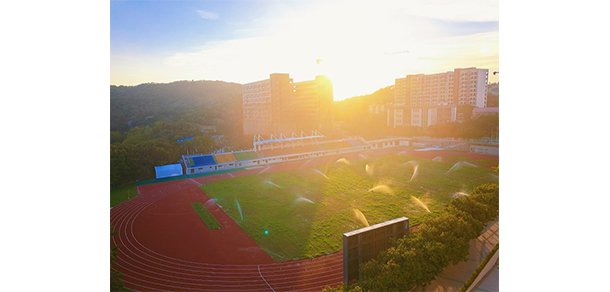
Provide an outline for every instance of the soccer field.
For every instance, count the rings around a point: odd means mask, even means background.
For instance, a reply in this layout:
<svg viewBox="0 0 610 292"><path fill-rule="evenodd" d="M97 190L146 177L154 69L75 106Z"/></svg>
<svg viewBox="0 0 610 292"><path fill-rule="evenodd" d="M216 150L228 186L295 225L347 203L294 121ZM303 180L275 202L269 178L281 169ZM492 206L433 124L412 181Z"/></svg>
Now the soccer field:
<svg viewBox="0 0 610 292"><path fill-rule="evenodd" d="M336 252L342 250L342 234L349 231L404 216L410 219L411 224L417 224L426 216L434 216L455 196L466 195L476 186L487 183L498 183L498 176L489 166L497 166L497 160L473 160L465 152L463 156L440 156L432 159L403 155L387 155L351 160L340 158L333 163L309 167L305 164L301 168L277 172L263 172L259 174L222 180L202 185L202 189L271 256L277 261L305 258Z"/></svg>

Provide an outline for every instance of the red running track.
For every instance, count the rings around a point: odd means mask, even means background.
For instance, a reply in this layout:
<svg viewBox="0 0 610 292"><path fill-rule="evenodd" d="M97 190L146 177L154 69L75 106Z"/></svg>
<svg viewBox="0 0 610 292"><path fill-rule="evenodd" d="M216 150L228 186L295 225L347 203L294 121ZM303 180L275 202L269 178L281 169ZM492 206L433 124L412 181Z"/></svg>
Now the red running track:
<svg viewBox="0 0 610 292"><path fill-rule="evenodd" d="M127 288L138 291L318 291L327 286L336 286L343 281L343 263L342 252L314 258L277 263L197 186L201 184L229 178L301 167L308 167L336 161L338 157L327 157L317 159L217 175L139 186L138 191L140 195L111 209L111 224L116 232L110 245L120 245L115 263L112 268L124 274L123 279ZM357 154L349 154L340 156L350 159L397 153L430 158L441 156L467 156L479 159L497 159L497 157L460 152L432 151L421 152L399 149L386 149ZM189 204L194 202L202 202L222 225L222 229L208 230Z"/></svg>

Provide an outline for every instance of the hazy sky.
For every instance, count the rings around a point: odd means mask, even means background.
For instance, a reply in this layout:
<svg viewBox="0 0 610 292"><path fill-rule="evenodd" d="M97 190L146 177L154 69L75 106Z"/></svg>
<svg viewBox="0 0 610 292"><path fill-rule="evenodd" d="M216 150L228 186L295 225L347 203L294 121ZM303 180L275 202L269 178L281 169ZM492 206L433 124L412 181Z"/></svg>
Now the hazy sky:
<svg viewBox="0 0 610 292"><path fill-rule="evenodd" d="M491 73L499 70L499 15L498 0L470 0L338 1L272 1L268 0L200 1L177 0L171 1L112 1L110 5L110 83L114 85L135 85L148 82L166 83L181 80L219 80L244 84L269 78L269 73L289 73L295 82L315 79L316 75L327 74L333 83L335 100L371 93L386 86L394 84L394 80L410 74L425 74L451 71L456 68L473 67L490 69L490 83L499 79Z"/></svg>

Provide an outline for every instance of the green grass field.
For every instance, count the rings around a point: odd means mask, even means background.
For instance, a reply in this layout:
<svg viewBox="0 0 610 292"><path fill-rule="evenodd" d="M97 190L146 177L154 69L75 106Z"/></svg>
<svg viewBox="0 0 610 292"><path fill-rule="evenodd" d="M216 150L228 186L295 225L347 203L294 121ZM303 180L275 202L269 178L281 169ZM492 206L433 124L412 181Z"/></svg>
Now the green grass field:
<svg viewBox="0 0 610 292"><path fill-rule="evenodd" d="M191 204L195 211L199 216L203 222L208 228L210 230L220 229L222 227L221 225L215 218L205 207L202 202L196 202Z"/></svg>
<svg viewBox="0 0 610 292"><path fill-rule="evenodd" d="M471 160L467 157L443 157L442 161L399 155L388 155L353 161L342 161L310 168L297 169L229 179L202 185L202 189L219 204L230 217L236 222L269 254L277 261L305 258L340 251L342 247L342 234L349 231L404 216L410 219L410 225L418 224L425 216L434 216L459 192L467 193L477 186L486 183L498 183L498 177L492 169L455 163L463 161L477 165L492 166L497 162L485 160Z"/></svg>
<svg viewBox="0 0 610 292"><path fill-rule="evenodd" d="M135 183L127 185L116 188L111 189L110 194L110 207L113 207L123 202L133 198L137 196L138 195L136 189Z"/></svg>

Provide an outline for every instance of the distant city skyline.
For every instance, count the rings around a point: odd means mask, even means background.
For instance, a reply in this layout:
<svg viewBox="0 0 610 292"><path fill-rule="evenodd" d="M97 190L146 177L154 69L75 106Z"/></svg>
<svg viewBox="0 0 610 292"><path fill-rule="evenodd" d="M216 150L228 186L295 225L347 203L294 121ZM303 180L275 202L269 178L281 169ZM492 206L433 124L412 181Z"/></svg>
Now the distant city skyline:
<svg viewBox="0 0 610 292"><path fill-rule="evenodd" d="M475 67L489 69L489 82L498 82L499 76L490 73L499 70L499 14L498 1L372 1L117 1L111 0L110 8L110 84L115 85L135 85L149 82L166 83L182 80L218 80L243 84L266 79L272 73L288 73L297 82L314 79L317 75L327 75L333 84L335 100L372 93L381 88L393 85L395 79L411 74L430 74L451 71L457 68Z"/></svg>

